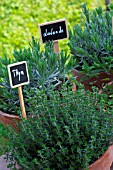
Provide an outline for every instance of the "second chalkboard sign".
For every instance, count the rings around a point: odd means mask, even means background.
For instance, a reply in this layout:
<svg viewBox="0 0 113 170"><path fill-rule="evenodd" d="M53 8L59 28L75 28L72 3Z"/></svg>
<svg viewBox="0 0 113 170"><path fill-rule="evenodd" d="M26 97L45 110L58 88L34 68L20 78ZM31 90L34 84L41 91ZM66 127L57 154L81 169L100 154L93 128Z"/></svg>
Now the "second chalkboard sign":
<svg viewBox="0 0 113 170"><path fill-rule="evenodd" d="M14 88L19 86L24 85L29 83L29 78L28 74L27 65L26 61L21 61L23 62L20 62L8 65L8 70L10 82L11 87Z"/></svg>
<svg viewBox="0 0 113 170"><path fill-rule="evenodd" d="M49 22L42 24L39 25L40 32L41 36L42 43L45 43L47 41L57 41L63 39L68 38L68 33L66 21L65 19L60 19L62 20L58 20L50 22Z"/></svg>

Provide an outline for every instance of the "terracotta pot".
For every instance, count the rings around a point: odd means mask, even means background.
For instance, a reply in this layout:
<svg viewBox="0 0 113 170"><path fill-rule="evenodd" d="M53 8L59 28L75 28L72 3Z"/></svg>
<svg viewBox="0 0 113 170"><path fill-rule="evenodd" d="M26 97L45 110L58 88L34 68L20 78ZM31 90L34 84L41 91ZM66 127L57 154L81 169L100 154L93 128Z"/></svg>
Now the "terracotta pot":
<svg viewBox="0 0 113 170"><path fill-rule="evenodd" d="M95 86L99 88L99 90L102 90L105 85L108 84L109 86L109 83L113 82L113 73L108 73L102 72L98 74L96 74L98 75L91 78L87 77L86 78L86 79L82 81L82 78L86 75L83 73L79 73L79 71L75 69L75 70L72 71L73 75L75 76L77 81L83 84L84 84L84 89L87 90L93 91L92 90L92 86Z"/></svg>
<svg viewBox="0 0 113 170"><path fill-rule="evenodd" d="M89 170L113 170L113 145L109 147L107 151L103 154L104 155L99 158L99 159L89 166Z"/></svg>
<svg viewBox="0 0 113 170"><path fill-rule="evenodd" d="M8 125L12 126L15 130L18 130L17 126L15 125L20 122L20 120L19 116L13 115L8 114L1 111L0 112L0 121L3 125L7 126Z"/></svg>

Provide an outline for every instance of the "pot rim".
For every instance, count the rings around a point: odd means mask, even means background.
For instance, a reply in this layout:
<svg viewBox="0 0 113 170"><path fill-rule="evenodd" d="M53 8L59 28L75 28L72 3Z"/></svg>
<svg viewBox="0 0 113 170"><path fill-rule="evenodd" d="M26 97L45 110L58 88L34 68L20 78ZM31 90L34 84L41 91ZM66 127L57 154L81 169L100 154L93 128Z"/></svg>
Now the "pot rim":
<svg viewBox="0 0 113 170"><path fill-rule="evenodd" d="M0 110L0 115L6 117L14 118L18 118L20 117L16 115L10 114L5 113Z"/></svg>

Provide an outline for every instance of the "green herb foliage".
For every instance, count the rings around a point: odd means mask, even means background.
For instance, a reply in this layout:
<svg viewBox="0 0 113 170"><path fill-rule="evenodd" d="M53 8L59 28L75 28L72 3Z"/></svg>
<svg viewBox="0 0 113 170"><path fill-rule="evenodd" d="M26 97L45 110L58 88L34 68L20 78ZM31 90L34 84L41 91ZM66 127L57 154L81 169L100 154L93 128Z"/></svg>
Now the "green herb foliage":
<svg viewBox="0 0 113 170"><path fill-rule="evenodd" d="M4 152L3 146L4 148L5 146L7 141L6 136L7 132L8 134L8 129L5 127L0 123L0 157Z"/></svg>
<svg viewBox="0 0 113 170"><path fill-rule="evenodd" d="M81 24L73 26L73 30L70 30L70 40L69 45L71 52L77 60L76 59L77 62L75 66L78 65L78 69L83 71L90 76L94 75L99 72L104 71L108 73L112 71L113 69L113 44L112 25L112 11L110 12L103 11L101 7L98 8L92 11L89 11L86 6L87 5L83 5L83 13L85 17L83 22Z"/></svg>
<svg viewBox="0 0 113 170"><path fill-rule="evenodd" d="M34 111L35 115L33 118L29 118L28 120L24 120L20 122L20 133L13 131L9 131L8 138L10 142L7 147L6 153L11 153L6 157L11 160L10 168L14 164L12 160L15 159L23 170L38 170L36 169L45 170L57 170L55 169L64 170L78 170L85 169L93 162L97 159L107 150L108 146L112 143L113 139L113 128L112 124L113 116L113 110L109 110L109 102L106 109L106 96L102 94L101 95L97 93L96 89L92 92L84 92L83 88L81 88L75 93L71 91L69 87L64 86L60 92L56 91L51 91L51 97L48 101L44 91L37 90L34 96L28 99L32 107L30 108Z"/></svg>
<svg viewBox="0 0 113 170"><path fill-rule="evenodd" d="M32 37L31 43L30 41L29 43L30 47L18 50L18 51L14 50L14 56L12 60L5 56L5 58L0 58L0 109L6 112L12 113L15 114L19 114L20 112L20 107L17 88L13 90L10 86L9 81L8 72L7 68L8 64L15 63L21 61L27 61L29 75L30 77L30 84L25 86L23 86L23 91L24 99L27 98L31 94L27 95L26 92L27 91L29 92L30 88L37 89L45 89L47 95L49 98L49 92L51 88L55 90L59 89L62 84L62 83L66 81L67 74L69 73L73 66L74 61L66 52L62 51L57 55L53 50L53 44L52 42L48 42L43 50L41 50L40 45L40 43ZM29 112L29 104L28 101L25 105L28 112Z"/></svg>

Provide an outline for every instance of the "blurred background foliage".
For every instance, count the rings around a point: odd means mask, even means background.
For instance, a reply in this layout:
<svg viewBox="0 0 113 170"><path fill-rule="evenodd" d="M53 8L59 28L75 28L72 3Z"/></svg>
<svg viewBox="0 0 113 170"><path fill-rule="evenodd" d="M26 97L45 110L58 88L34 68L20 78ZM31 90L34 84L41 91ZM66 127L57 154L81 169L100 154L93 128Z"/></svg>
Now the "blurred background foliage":
<svg viewBox="0 0 113 170"><path fill-rule="evenodd" d="M83 1L81 0L41 0L43 1L37 0L2 0L4 1L0 1L0 49L0 56L4 57L4 53L8 55L8 57L12 57L12 50L17 49L22 47L26 47L28 45L28 41L32 38L30 37L33 36L36 38L40 39L38 24L44 23L46 22L64 18L66 18L68 25L70 28L81 21L81 9L80 7L82 3L87 3L89 9L94 9L95 7L102 6L103 9L105 9L105 0L92 0L94 1L88 0ZM62 40L64 41L59 42L60 46L60 48L68 49L67 45L67 40Z"/></svg>

